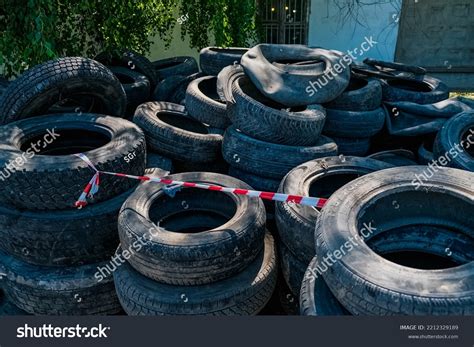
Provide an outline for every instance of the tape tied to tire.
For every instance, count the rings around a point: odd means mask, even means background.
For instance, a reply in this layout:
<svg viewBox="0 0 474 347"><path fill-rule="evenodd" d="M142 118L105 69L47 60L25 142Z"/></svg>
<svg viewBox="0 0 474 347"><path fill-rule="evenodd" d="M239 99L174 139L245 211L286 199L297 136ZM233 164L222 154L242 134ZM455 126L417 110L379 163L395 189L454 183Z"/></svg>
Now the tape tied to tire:
<svg viewBox="0 0 474 347"><path fill-rule="evenodd" d="M74 205L79 209L87 205L87 198L91 197L99 191L100 179L100 174L109 175L144 181L147 181L164 184L166 193L173 197L180 188L196 188L208 190L217 191L259 198L266 200L278 201L322 208L328 200L322 198L293 195L236 188L224 187L216 185L212 185L197 183L187 182L147 176L139 176L103 171L99 171L85 154L81 153L75 155L83 160L95 173Z"/></svg>

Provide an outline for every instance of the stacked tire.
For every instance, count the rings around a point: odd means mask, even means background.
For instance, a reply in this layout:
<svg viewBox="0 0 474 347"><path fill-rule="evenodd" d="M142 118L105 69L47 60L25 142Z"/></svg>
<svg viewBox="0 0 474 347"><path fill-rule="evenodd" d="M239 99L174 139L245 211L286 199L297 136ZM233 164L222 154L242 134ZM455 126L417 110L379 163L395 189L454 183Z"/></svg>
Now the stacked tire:
<svg viewBox="0 0 474 347"><path fill-rule="evenodd" d="M145 141L143 133L134 124L119 118L93 114L55 114L26 119L11 123L0 128L1 161L2 167L11 167L2 173L3 182L0 193L0 260L5 274L5 290L11 302L29 314L44 315L71 315L114 314L121 311L114 289L112 276L98 282L96 275L99 268L107 264L118 243L117 230L118 211L137 182L113 177L101 177L101 190L90 200L91 204L87 209L75 210L75 203L92 175L91 168L74 153L84 152L98 170L118 171L135 175L143 175L145 167ZM123 158L130 153L135 153L134 159L126 163ZM39 150L34 153L30 146L41 145ZM53 134L51 139L47 138L48 134Z"/></svg>
<svg viewBox="0 0 474 347"><path fill-rule="evenodd" d="M321 214L320 209L296 204L276 202L276 220L280 242L280 258L283 275L293 295L299 297L301 284L307 267L316 253L314 245L314 231L315 225ZM278 193L291 194L305 196L315 196L328 199L336 191L352 180L372 172L392 167L392 165L374 159L366 158L338 156L340 157L328 157L307 162L295 168L286 175L280 185Z"/></svg>
<svg viewBox="0 0 474 347"><path fill-rule="evenodd" d="M115 283L120 302L128 315L256 315L271 298L277 278L277 269L275 245L272 237L265 229L265 213L262 201L248 197L192 188L186 188L171 193L166 188L146 183L139 187L127 200L121 210L119 218L119 232L121 247L117 252L128 260L114 272ZM234 178L220 174L195 172L170 175L168 179L197 183L204 183L228 187L250 188Z"/></svg>
<svg viewBox="0 0 474 347"><path fill-rule="evenodd" d="M366 79L352 75L348 88L338 97L330 103L325 105L327 114L326 121L323 133L332 137L339 147L339 154L359 156L365 156L369 151L371 142L371 138L381 131L384 125L386 116L385 110L382 106L382 88L380 82L375 79Z"/></svg>
<svg viewBox="0 0 474 347"><path fill-rule="evenodd" d="M318 219L315 235L316 256L308 268L302 286L300 301L302 315L472 315L474 311L474 287L473 282L474 265L472 225L474 213L472 173L445 167L424 184L429 188L427 193L418 190L412 181L414 176L423 174L425 166L394 168L369 174L350 183L332 195ZM336 260L329 262L330 256Z"/></svg>
<svg viewBox="0 0 474 347"><path fill-rule="evenodd" d="M168 158L166 167L173 167L174 172L180 172L210 170L218 168L222 143L223 139L222 132L190 117L185 107L181 105L165 102L150 102L140 105L137 109L133 120L145 133L148 147L154 157ZM168 162L171 160L172 164Z"/></svg>

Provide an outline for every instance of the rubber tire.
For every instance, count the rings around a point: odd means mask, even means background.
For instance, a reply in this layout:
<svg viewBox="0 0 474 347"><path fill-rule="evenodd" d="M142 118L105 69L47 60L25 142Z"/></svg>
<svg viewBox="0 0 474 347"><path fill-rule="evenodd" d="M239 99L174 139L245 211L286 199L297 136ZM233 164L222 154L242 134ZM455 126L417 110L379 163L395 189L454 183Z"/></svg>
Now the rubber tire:
<svg viewBox="0 0 474 347"><path fill-rule="evenodd" d="M439 158L443 156L447 153L450 160L447 166L448 166L474 172L474 153L472 147L474 144L474 111L469 111L458 114L447 121L439 132L434 143L433 153L435 158ZM458 151L454 146L457 144L464 149L462 151ZM470 133L465 140L463 137L467 132L471 132ZM455 148L457 152L456 157L452 152ZM470 153L466 150L470 148ZM473 140L468 139L473 137Z"/></svg>
<svg viewBox="0 0 474 347"><path fill-rule="evenodd" d="M335 99L329 103L324 105L324 107L337 110L356 111L372 111L382 106L382 88L379 80L371 78L368 79L356 77L352 75L348 86L344 92Z"/></svg>
<svg viewBox="0 0 474 347"><path fill-rule="evenodd" d="M442 81L431 76L426 75L421 79L409 79L411 78L388 80L381 80L384 101L407 101L422 104L432 104L449 98L449 87ZM423 88L429 89L431 91L416 90L416 85L423 85ZM400 84L409 88L400 88Z"/></svg>
<svg viewBox="0 0 474 347"><path fill-rule="evenodd" d="M241 59L241 63L247 75L252 81L260 92L267 97L288 107L327 103L333 100L345 90L349 84L350 74L350 68L342 66L343 54L336 51L319 48L311 48L301 45L259 44L250 49ZM317 63L299 65L295 64L272 64L277 61L286 59L304 61L315 60ZM336 64L344 68L341 72L333 75L332 79L328 78L333 70ZM326 84L318 89L314 86L324 76L326 80Z"/></svg>
<svg viewBox="0 0 474 347"><path fill-rule="evenodd" d="M86 315L107 315L122 312L115 292L112 277L106 278L99 282L95 275L99 267L109 264L105 262L75 267L49 267L32 265L21 261L0 251L0 263L5 267L6 276L5 287L7 295L12 303L19 308L30 314L39 315L67 315L71 316Z"/></svg>
<svg viewBox="0 0 474 347"><path fill-rule="evenodd" d="M146 76L150 82L152 89L158 83L158 79L156 75L154 66L146 57L136 52L128 50L125 50L120 52L108 53L102 53L95 57L94 59L106 65L115 66L120 66L125 67L138 72Z"/></svg>
<svg viewBox="0 0 474 347"><path fill-rule="evenodd" d="M286 315L295 316L299 315L299 310L300 312L298 298L294 296L294 295L291 291L283 278L279 277L277 281L277 286L276 290L281 307L283 311Z"/></svg>
<svg viewBox="0 0 474 347"><path fill-rule="evenodd" d="M232 87L234 82L241 76L245 76L245 72L240 64L235 64L226 67L222 69L222 71L218 74L217 78L217 82L216 86L217 92L221 101L227 103L227 105L230 103L235 104L235 102L232 91Z"/></svg>
<svg viewBox="0 0 474 347"><path fill-rule="evenodd" d="M197 79L189 83L186 91L185 102L186 108L190 116L199 121L212 127L224 129L230 125L230 121L227 115L225 103L221 102L217 94L216 89L217 77L213 76L206 76Z"/></svg>
<svg viewBox="0 0 474 347"><path fill-rule="evenodd" d="M21 316L28 315L26 312L17 307L7 298L6 297L4 292L0 289L0 317L5 316Z"/></svg>
<svg viewBox="0 0 474 347"><path fill-rule="evenodd" d="M277 192L280 182L280 180L265 177L256 175L232 166L230 166L229 171L229 175L238 179L246 183L256 190L260 191L273 192Z"/></svg>
<svg viewBox="0 0 474 347"><path fill-rule="evenodd" d="M0 98L0 124L5 124L26 118L47 114L49 109L60 100L69 98L74 96L82 98L86 95L92 97L100 106L94 107L90 110L82 110L78 113L86 112L99 113L119 117L123 116L126 108L126 96L122 86L118 80L109 69L94 60L78 57L68 57L49 61L29 69L11 83Z"/></svg>
<svg viewBox="0 0 474 347"><path fill-rule="evenodd" d="M361 176L376 171L386 169L392 167L392 165L369 158L349 157L330 157L304 163L290 171L281 182L278 193L306 196L311 196L310 187L319 187L320 191L317 197L324 198L328 198L336 191L347 183L346 179L333 182L328 182L333 184L314 186L317 181L331 176L353 174ZM289 248L292 253L296 255L304 262L308 264L316 253L314 245L314 236L315 222L319 219L320 211L312 207L296 204L281 203L277 201L276 206L276 220L279 233L282 242Z"/></svg>
<svg viewBox="0 0 474 347"><path fill-rule="evenodd" d="M319 276L315 277L317 264L316 257L314 257L307 269L304 275L300 292L300 314L303 316L344 316L351 314L342 306L331 292L324 280L323 277Z"/></svg>
<svg viewBox="0 0 474 347"><path fill-rule="evenodd" d="M383 254L396 252L405 249L409 249L412 251L424 251L435 248L441 254L446 254L446 245L451 244L456 246L456 248L465 252L465 256L457 254L453 252L459 262L468 261L473 258L473 241L469 242L467 237L460 237L440 228L428 226L429 227L409 227L394 231L387 235L382 234L375 238L370 239L371 249L376 249L378 254ZM301 312L302 315L318 316L329 316L352 315L337 300L331 292L317 268L316 256L309 265L304 277L300 296Z"/></svg>
<svg viewBox="0 0 474 347"><path fill-rule="evenodd" d="M216 76L227 66L232 65L235 63L239 63L243 54L249 50L247 48L235 47L224 48L214 47L205 47L200 52L200 66L203 73L210 76Z"/></svg>
<svg viewBox="0 0 474 347"><path fill-rule="evenodd" d="M293 253L281 242L278 245L280 264L283 277L291 292L294 296L298 298L300 294L301 285L308 264L307 264L301 260Z"/></svg>
<svg viewBox="0 0 474 347"><path fill-rule="evenodd" d="M281 180L277 180L252 174L231 166L228 171L230 176L234 177L246 183L251 186L254 190L266 192L276 192L278 189ZM263 200L267 214L267 221L270 214L274 214L275 210L275 201ZM273 229L266 227L271 231Z"/></svg>
<svg viewBox="0 0 474 347"><path fill-rule="evenodd" d="M423 142L420 146L418 150L418 163L422 165L427 165L432 162L435 158L433 152L426 148L428 147L426 142ZM434 145L433 143L432 146Z"/></svg>
<svg viewBox="0 0 474 347"><path fill-rule="evenodd" d="M254 139L236 130L235 126L230 126L225 133L222 150L224 158L230 165L247 172L266 177L277 179L281 179L293 168L307 161L318 158L337 155L337 145L330 139L322 135L317 145L304 147L302 146L290 146L278 144L274 144Z"/></svg>
<svg viewBox="0 0 474 347"><path fill-rule="evenodd" d="M155 282L141 275L126 263L114 273L115 282L119 299L128 315L215 315L219 316L236 315L254 315L260 312L270 299L275 288L277 277L277 262L274 241L270 234L266 232L264 248L253 262L241 272L232 277L218 282L200 286L172 286Z"/></svg>
<svg viewBox="0 0 474 347"><path fill-rule="evenodd" d="M371 143L371 138L350 138L336 137L332 137L338 147L338 153L343 155L350 156L366 156L370 149Z"/></svg>
<svg viewBox="0 0 474 347"><path fill-rule="evenodd" d="M178 104L185 105L186 90L190 82L198 78L203 77L203 73L195 73L195 74L188 76L179 75L171 76L159 82L154 91L152 97L152 101L163 101Z"/></svg>
<svg viewBox="0 0 474 347"><path fill-rule="evenodd" d="M120 81L121 78L125 78L134 82L131 83L121 82L126 95L127 101L127 105L125 114L128 118L132 117L137 107L148 100L150 96L150 83L147 77L144 75L135 71L122 67L108 67Z"/></svg>
<svg viewBox="0 0 474 347"><path fill-rule="evenodd" d="M397 150L392 150L375 153L368 156L370 158L385 162L391 164L395 166L411 166L419 164L415 161L415 157L414 153L408 150L399 149Z"/></svg>
<svg viewBox="0 0 474 347"><path fill-rule="evenodd" d="M372 111L346 111L331 109L326 109L326 122L324 126L323 133L329 136L351 138L365 138L373 136L380 132L385 124L386 112L382 106Z"/></svg>
<svg viewBox="0 0 474 347"><path fill-rule="evenodd" d="M173 171L173 165L171 160L159 154L149 151L148 150L147 157L147 168L158 168L163 170L169 173Z"/></svg>
<svg viewBox="0 0 474 347"><path fill-rule="evenodd" d="M54 129L60 135L63 129L69 129L100 132L111 139L108 143L85 153L94 165L100 170L104 171L125 173L133 175L142 175L145 169L145 161L146 151L144 134L137 126L127 120L102 115L88 114L62 114L30 118L6 125L0 128L0 166L4 167L14 157L21 157L25 158L23 166L7 175L2 172L2 178L3 182L0 186L0 199L5 206L13 206L19 209L36 210L51 210L70 209L74 208L75 203L92 177L93 172L83 160L73 154L55 156L51 155L35 155L30 158L30 154L21 150L20 145L22 141L26 141L31 134L35 136L43 131ZM108 200L124 192L137 185L137 181L125 179L108 175L101 175L100 190L92 198L88 199L90 204ZM124 160L124 156L136 152L134 159L128 163ZM60 145L60 136L53 143ZM68 146L72 143L64 142L62 146Z"/></svg>
<svg viewBox="0 0 474 347"><path fill-rule="evenodd" d="M179 104L181 103L181 100L178 100L176 96L179 90L183 88L186 89L188 84L188 80L186 76L180 75L175 75L162 80L157 84L153 92L152 97L153 101L165 102L169 102Z"/></svg>
<svg viewBox="0 0 474 347"><path fill-rule="evenodd" d="M227 174L229 170L229 166L227 162L226 163L220 154L213 162L205 163L197 163L186 161L174 160L173 163L174 171L172 172L173 174L177 173L192 172L209 172L214 173Z"/></svg>
<svg viewBox="0 0 474 347"><path fill-rule="evenodd" d="M221 145L223 139L222 135L211 133L211 130L203 124L196 121L188 116L183 106L165 102L150 102L141 105L138 107L133 120L145 133L148 145L153 151L171 159L201 163L211 162L219 158ZM172 122L179 122L183 125L190 126L189 130L168 123L158 118L158 115L171 116L177 118Z"/></svg>
<svg viewBox="0 0 474 347"><path fill-rule="evenodd" d="M328 286L342 304L354 315L472 315L474 311L474 262L452 268L433 271L420 270L396 264L386 260L378 255L367 246L359 234L357 225L363 221L355 221L354 216L364 215L364 220L371 221L378 231L389 230L405 225L430 225L444 227L454 230L473 238L472 229L474 214L472 173L450 168L440 169L425 185L433 189L428 195L416 189L413 178L424 173L426 166L393 168L367 175L350 183L333 195L322 211L317 223L315 240L318 254L325 254L341 247L351 237L359 241L358 245L332 265L323 275ZM389 195L398 200L398 209L387 205L393 205ZM377 211L366 209L370 206L374 207ZM383 196L386 200L378 201Z"/></svg>
<svg viewBox="0 0 474 347"><path fill-rule="evenodd" d="M235 111L231 113L232 118L231 121L236 127L249 136L262 141L281 144L297 146L309 146L317 144L325 123L326 113L324 108L318 105L312 105L302 110L285 110L286 107L271 100L262 95L247 77L239 77L234 82L232 88L232 93L235 99Z"/></svg>
<svg viewBox="0 0 474 347"><path fill-rule="evenodd" d="M125 249L130 249L137 240L148 238L146 245L132 254L128 261L133 268L145 276L159 282L174 285L200 285L217 281L230 277L241 271L254 260L262 248L265 231L265 210L260 200L246 196L211 192L202 189L200 196L193 197L193 191L189 192L185 189L173 198L168 197L162 188L157 188L155 184L143 184L125 202L120 213L118 222L121 245ZM209 230L184 235L177 232L170 231L151 220L149 216L153 214L155 221L158 217L166 218L183 210L183 200L188 205L188 211L210 211L220 213L228 219L224 224ZM245 183L231 177L219 174L194 172L171 175L169 179L181 181L250 189ZM150 211L151 204L160 197L164 204L159 211ZM235 204L237 211L228 210L226 204ZM223 200L217 201L217 194L221 194Z"/></svg>
<svg viewBox="0 0 474 347"><path fill-rule="evenodd" d="M364 59L364 63L368 65L376 68L379 69L379 67L384 68L386 68L397 71L407 72L419 75L424 75L427 71L423 67L407 65L405 64L393 62L381 61L369 58Z"/></svg>
<svg viewBox="0 0 474 347"><path fill-rule="evenodd" d="M199 68L197 62L193 57L187 56L176 56L178 57L173 57L159 60L152 62L152 64L155 70L155 74L158 80L162 80L172 76L179 75L188 76L199 72Z"/></svg>

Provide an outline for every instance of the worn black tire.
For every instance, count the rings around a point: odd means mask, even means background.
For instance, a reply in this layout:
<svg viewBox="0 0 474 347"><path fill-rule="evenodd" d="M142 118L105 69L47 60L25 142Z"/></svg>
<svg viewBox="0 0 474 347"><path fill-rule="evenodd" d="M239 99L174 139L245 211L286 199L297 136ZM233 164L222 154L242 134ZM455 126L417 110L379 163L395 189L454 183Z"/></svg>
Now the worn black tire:
<svg viewBox="0 0 474 347"><path fill-rule="evenodd" d="M179 90L184 88L186 91L188 83L187 77L182 75L174 75L160 81L156 86L152 94L152 100L162 102L170 102L180 104L182 100L178 100L176 96Z"/></svg>
<svg viewBox="0 0 474 347"><path fill-rule="evenodd" d="M126 50L122 51L110 53L105 52L97 55L94 59L106 65L115 66L121 66L138 72L146 76L150 82L152 88L158 83L158 79L156 75L154 66L146 57L138 53L133 51Z"/></svg>
<svg viewBox="0 0 474 347"><path fill-rule="evenodd" d="M150 94L150 82L146 76L133 70L128 69L123 67L108 67L112 72L118 79L121 83L125 92L127 99L126 116L128 117L133 116L136 109L140 104L145 102L149 100Z"/></svg>
<svg viewBox="0 0 474 347"><path fill-rule="evenodd" d="M300 308L299 307L299 301L297 297L292 293L285 280L280 276L277 281L277 286L276 291L278 296L279 302L284 313L288 315L294 316L299 315Z"/></svg>
<svg viewBox="0 0 474 347"><path fill-rule="evenodd" d="M265 142L250 137L237 130L233 125L226 130L222 149L224 159L232 166L245 171L266 177L280 179L295 167L305 162L313 159L336 155L337 153L337 145L330 139L324 136L320 136L320 140L315 146L290 146Z"/></svg>
<svg viewBox="0 0 474 347"><path fill-rule="evenodd" d="M301 285L308 264L301 260L286 247L284 243L280 242L278 245L279 255L280 264L283 277L291 292L294 296L298 298L300 294Z"/></svg>
<svg viewBox="0 0 474 347"><path fill-rule="evenodd" d="M185 100L186 108L190 116L212 127L224 129L230 125L230 121L227 115L226 108L226 104L220 100L216 90L217 77L213 76L206 76L197 79L189 83L186 92Z"/></svg>
<svg viewBox="0 0 474 347"><path fill-rule="evenodd" d="M28 315L26 312L17 307L7 298L5 294L0 287L0 317L5 316L17 316Z"/></svg>
<svg viewBox="0 0 474 347"><path fill-rule="evenodd" d="M324 105L327 108L339 110L356 111L372 111L382 106L382 88L379 80L371 78L368 79L351 76L349 85L343 93L335 99L329 103Z"/></svg>
<svg viewBox="0 0 474 347"><path fill-rule="evenodd" d="M154 151L171 159L194 162L212 162L220 156L220 150L223 138L222 135L211 133L211 129L203 124L195 120L188 116L184 106L174 104L165 102L149 102L139 106L134 117L134 121L145 133L148 146Z"/></svg>
<svg viewBox="0 0 474 347"><path fill-rule="evenodd" d="M78 210L43 211L22 211L6 206L0 207L0 249L16 257L21 260L32 264L50 266L75 266L99 262L110 258L114 253L119 242L117 228L117 219L120 208L132 191L131 190L108 200L91 205L84 209Z"/></svg>
<svg viewBox="0 0 474 347"><path fill-rule="evenodd" d="M200 52L200 66L202 71L207 75L213 76L217 76L221 71L224 68L235 63L240 63L241 58L248 50L247 48L235 47L224 48L214 47L205 47Z"/></svg>
<svg viewBox="0 0 474 347"><path fill-rule="evenodd" d="M146 163L147 168L158 168L163 170L169 173L173 171L173 165L171 160L159 154L148 151L147 154L147 165Z"/></svg>
<svg viewBox="0 0 474 347"><path fill-rule="evenodd" d="M30 314L39 315L105 315L119 313L121 309L115 291L112 277L106 278L99 282L96 276L98 272L98 267L105 266L108 262L99 263L74 267L49 267L32 265L21 261L0 251L0 261L3 265L6 274L5 289L8 297L14 305Z"/></svg>
<svg viewBox="0 0 474 347"><path fill-rule="evenodd" d="M230 176L234 177L246 183L251 186L254 190L266 192L277 192L280 182L280 180L270 178L256 175L239 169L234 167L230 167L228 171ZM262 199L266 209L267 213L267 221L269 218L269 216L274 214L275 210L275 203L272 201ZM272 228L266 228L273 232Z"/></svg>
<svg viewBox="0 0 474 347"><path fill-rule="evenodd" d="M393 62L381 61L369 58L364 59L364 63L370 66L375 67L379 70L379 67L397 71L407 72L419 75L424 75L427 71L423 67L407 65L405 64Z"/></svg>
<svg viewBox="0 0 474 347"><path fill-rule="evenodd" d="M330 157L307 162L295 168L287 174L280 184L279 193L325 198L329 198L332 194L347 183L360 176L376 171L392 167L392 165L369 158L347 157ZM307 265L316 254L314 243L314 230L316 221L321 213L318 209L307 206L296 204L281 203L276 202L276 220L279 233L282 242Z"/></svg>
<svg viewBox="0 0 474 347"><path fill-rule="evenodd" d="M286 107L271 100L262 95L247 77L240 77L233 82L232 93L235 99L235 111L231 115L233 124L244 133L251 137L263 141L288 145L299 146L308 146L317 144L325 122L326 114L324 108L318 105L287 110Z"/></svg>
<svg viewBox="0 0 474 347"><path fill-rule="evenodd" d="M336 137L332 137L338 147L338 153L343 155L352 156L365 156L369 152L371 144L371 138L352 138Z"/></svg>
<svg viewBox="0 0 474 347"><path fill-rule="evenodd" d="M448 153L447 157L450 159L447 166L474 172L474 111L469 111L458 114L447 121L439 132L435 140L433 152L435 158L446 157L446 153Z"/></svg>
<svg viewBox="0 0 474 347"><path fill-rule="evenodd" d="M13 159L23 158L23 164L8 172L1 172L3 182L0 186L0 199L5 206L13 206L19 209L38 210L52 210L74 208L75 203L94 173L83 160L71 153L84 152L99 170L126 173L134 175L142 175L145 169L145 161L146 151L144 134L137 126L130 122L119 118L93 114L64 114L36 117L22 120L0 127L0 166L5 167ZM99 192L89 199L89 204L107 200L126 191L137 184L137 181L120 178L102 174ZM44 145L33 152L33 144L27 150L23 144L38 140ZM43 134L47 134L47 130L52 130L50 145L45 140ZM123 158L130 153L135 153L135 158L128 163ZM54 141L52 133L58 135Z"/></svg>
<svg viewBox="0 0 474 347"><path fill-rule="evenodd" d="M28 70L10 84L0 98L0 124L5 124L25 118L47 114L49 109L62 100L68 100L77 107L78 113L85 112L100 113L119 117L123 116L126 106L126 96L122 86L118 80L109 69L94 60L78 57L68 57L49 61L34 67Z"/></svg>
<svg viewBox="0 0 474 347"><path fill-rule="evenodd" d="M177 160L173 160L173 165L174 169L171 173L198 172L207 172L224 174L228 174L229 166L227 162L226 163L221 155L212 162L202 163L204 162L194 162Z"/></svg>
<svg viewBox="0 0 474 347"><path fill-rule="evenodd" d="M375 232L364 227L371 237L386 231L406 226L429 225L446 228L452 233L460 233L472 241L473 235L472 226L474 222L474 189L472 185L473 173L450 168L440 168L431 178L424 182L428 192L418 191L415 177L424 174L426 167L418 166L388 169L370 174L353 181L334 194L324 208L317 223L315 236L318 254L326 254L340 248L351 238L359 244L333 264L323 275L328 286L341 303L354 315L474 315L474 260L459 266L432 271L403 266L386 260L374 252L362 238L362 222L368 223ZM395 198L398 204L393 204Z"/></svg>
<svg viewBox="0 0 474 347"><path fill-rule="evenodd" d="M397 150L391 150L374 153L367 157L370 158L385 162L391 164L395 166L404 166L419 165L415 160L416 159L414 153L408 150L399 149Z"/></svg>
<svg viewBox="0 0 474 347"><path fill-rule="evenodd" d="M381 80L384 101L408 101L420 104L432 104L449 98L449 88L443 81L427 75L420 79L412 79L408 78L402 79L398 78L398 79Z"/></svg>
<svg viewBox="0 0 474 347"><path fill-rule="evenodd" d="M216 87L220 100L228 104L229 103L235 104L235 102L232 91L232 87L234 82L240 77L245 76L245 72L240 64L235 64L226 67L218 74Z"/></svg>
<svg viewBox="0 0 474 347"><path fill-rule="evenodd" d="M340 62L345 58L341 52L319 48L312 48L300 45L259 44L250 49L241 59L241 63L247 75L262 94L271 99L287 106L299 106L326 103L333 100L345 90L349 83L350 75L350 69ZM283 64L279 62L291 60L290 64ZM335 69L336 63L342 70ZM325 83L321 80L325 79Z"/></svg>
<svg viewBox="0 0 474 347"><path fill-rule="evenodd" d="M234 195L204 190L185 189L177 193L175 198L168 197L162 188L157 188L156 184L141 185L127 200L123 206L119 216L119 235L122 247L129 250L138 239L146 238L148 242L139 251L135 251L128 261L139 273L160 282L175 285L197 285L215 282L231 276L242 270L253 261L262 248L265 231L265 211L261 200L241 195ZM197 183L205 183L230 187L239 187L243 189L251 189L245 183L231 177L219 174L194 172L171 175L168 179ZM194 233L190 232L183 238L183 232L202 227L202 232ZM186 212L179 220L171 217L180 212Z"/></svg>
<svg viewBox="0 0 474 347"><path fill-rule="evenodd" d="M273 192L277 192L280 182L280 180L270 178L257 175L240 169L232 166L229 169L229 175L238 179L246 183L256 190L260 191Z"/></svg>
<svg viewBox="0 0 474 347"><path fill-rule="evenodd" d="M155 70L155 74L158 80L162 80L172 76L179 75L188 76L199 72L199 68L197 62L193 57L187 56L178 56L176 57L168 58L159 60L152 62L152 64Z"/></svg>
<svg viewBox="0 0 474 347"><path fill-rule="evenodd" d="M192 286L171 286L153 281L138 273L127 263L120 267L114 274L115 282L119 299L128 315L215 315L219 316L236 315L255 315L262 310L271 297L274 290L277 278L277 262L274 241L270 234L266 232L264 248L250 265L238 274L224 280L206 285Z"/></svg>
<svg viewBox="0 0 474 347"><path fill-rule="evenodd" d="M418 163L422 165L427 165L432 162L435 158L433 152L433 143L429 144L425 141L419 146L418 151Z"/></svg>
<svg viewBox="0 0 474 347"><path fill-rule="evenodd" d="M163 101L178 104L185 105L186 90L190 82L198 78L203 77L202 73L199 72L188 76L180 75L171 76L159 82L153 92L152 97L152 101Z"/></svg>
<svg viewBox="0 0 474 347"><path fill-rule="evenodd" d="M315 256L305 272L300 293L300 314L304 316L337 316L350 315L350 313L339 303L326 284L322 276L319 276L317 272L317 262Z"/></svg>
<svg viewBox="0 0 474 347"><path fill-rule="evenodd" d="M385 109L382 106L372 111L349 111L330 109L326 109L326 122L324 126L323 133L329 136L352 138L366 138L375 135L382 130L385 123L386 113Z"/></svg>
<svg viewBox="0 0 474 347"><path fill-rule="evenodd" d="M235 111L235 100L232 94L232 86L236 79L242 76L245 76L245 72L240 64L234 64L226 67L218 74L217 79L217 92L221 101L226 102L227 117L231 120Z"/></svg>

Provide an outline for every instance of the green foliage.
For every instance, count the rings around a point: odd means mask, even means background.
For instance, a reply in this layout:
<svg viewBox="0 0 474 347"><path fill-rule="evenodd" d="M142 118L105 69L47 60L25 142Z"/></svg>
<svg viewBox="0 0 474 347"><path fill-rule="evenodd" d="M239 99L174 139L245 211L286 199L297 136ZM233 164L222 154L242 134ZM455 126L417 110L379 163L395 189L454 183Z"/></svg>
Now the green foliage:
<svg viewBox="0 0 474 347"><path fill-rule="evenodd" d="M256 10L255 0L185 0L181 2L180 11L182 15L188 14L189 18L182 25L181 33L183 38L188 34L190 38L191 47L202 48L211 45L210 37L214 36L215 40L215 45L224 47L235 46L247 46L256 40L255 16Z"/></svg>
<svg viewBox="0 0 474 347"><path fill-rule="evenodd" d="M111 0L0 0L0 65L7 76L17 75L29 67L53 58L63 56L84 56L93 57L98 53L104 50L121 49L131 49L141 53L149 51L151 43L150 38L157 34L168 43L171 39L172 29L176 21L173 11L178 6L178 0L123 0L119 1Z"/></svg>

